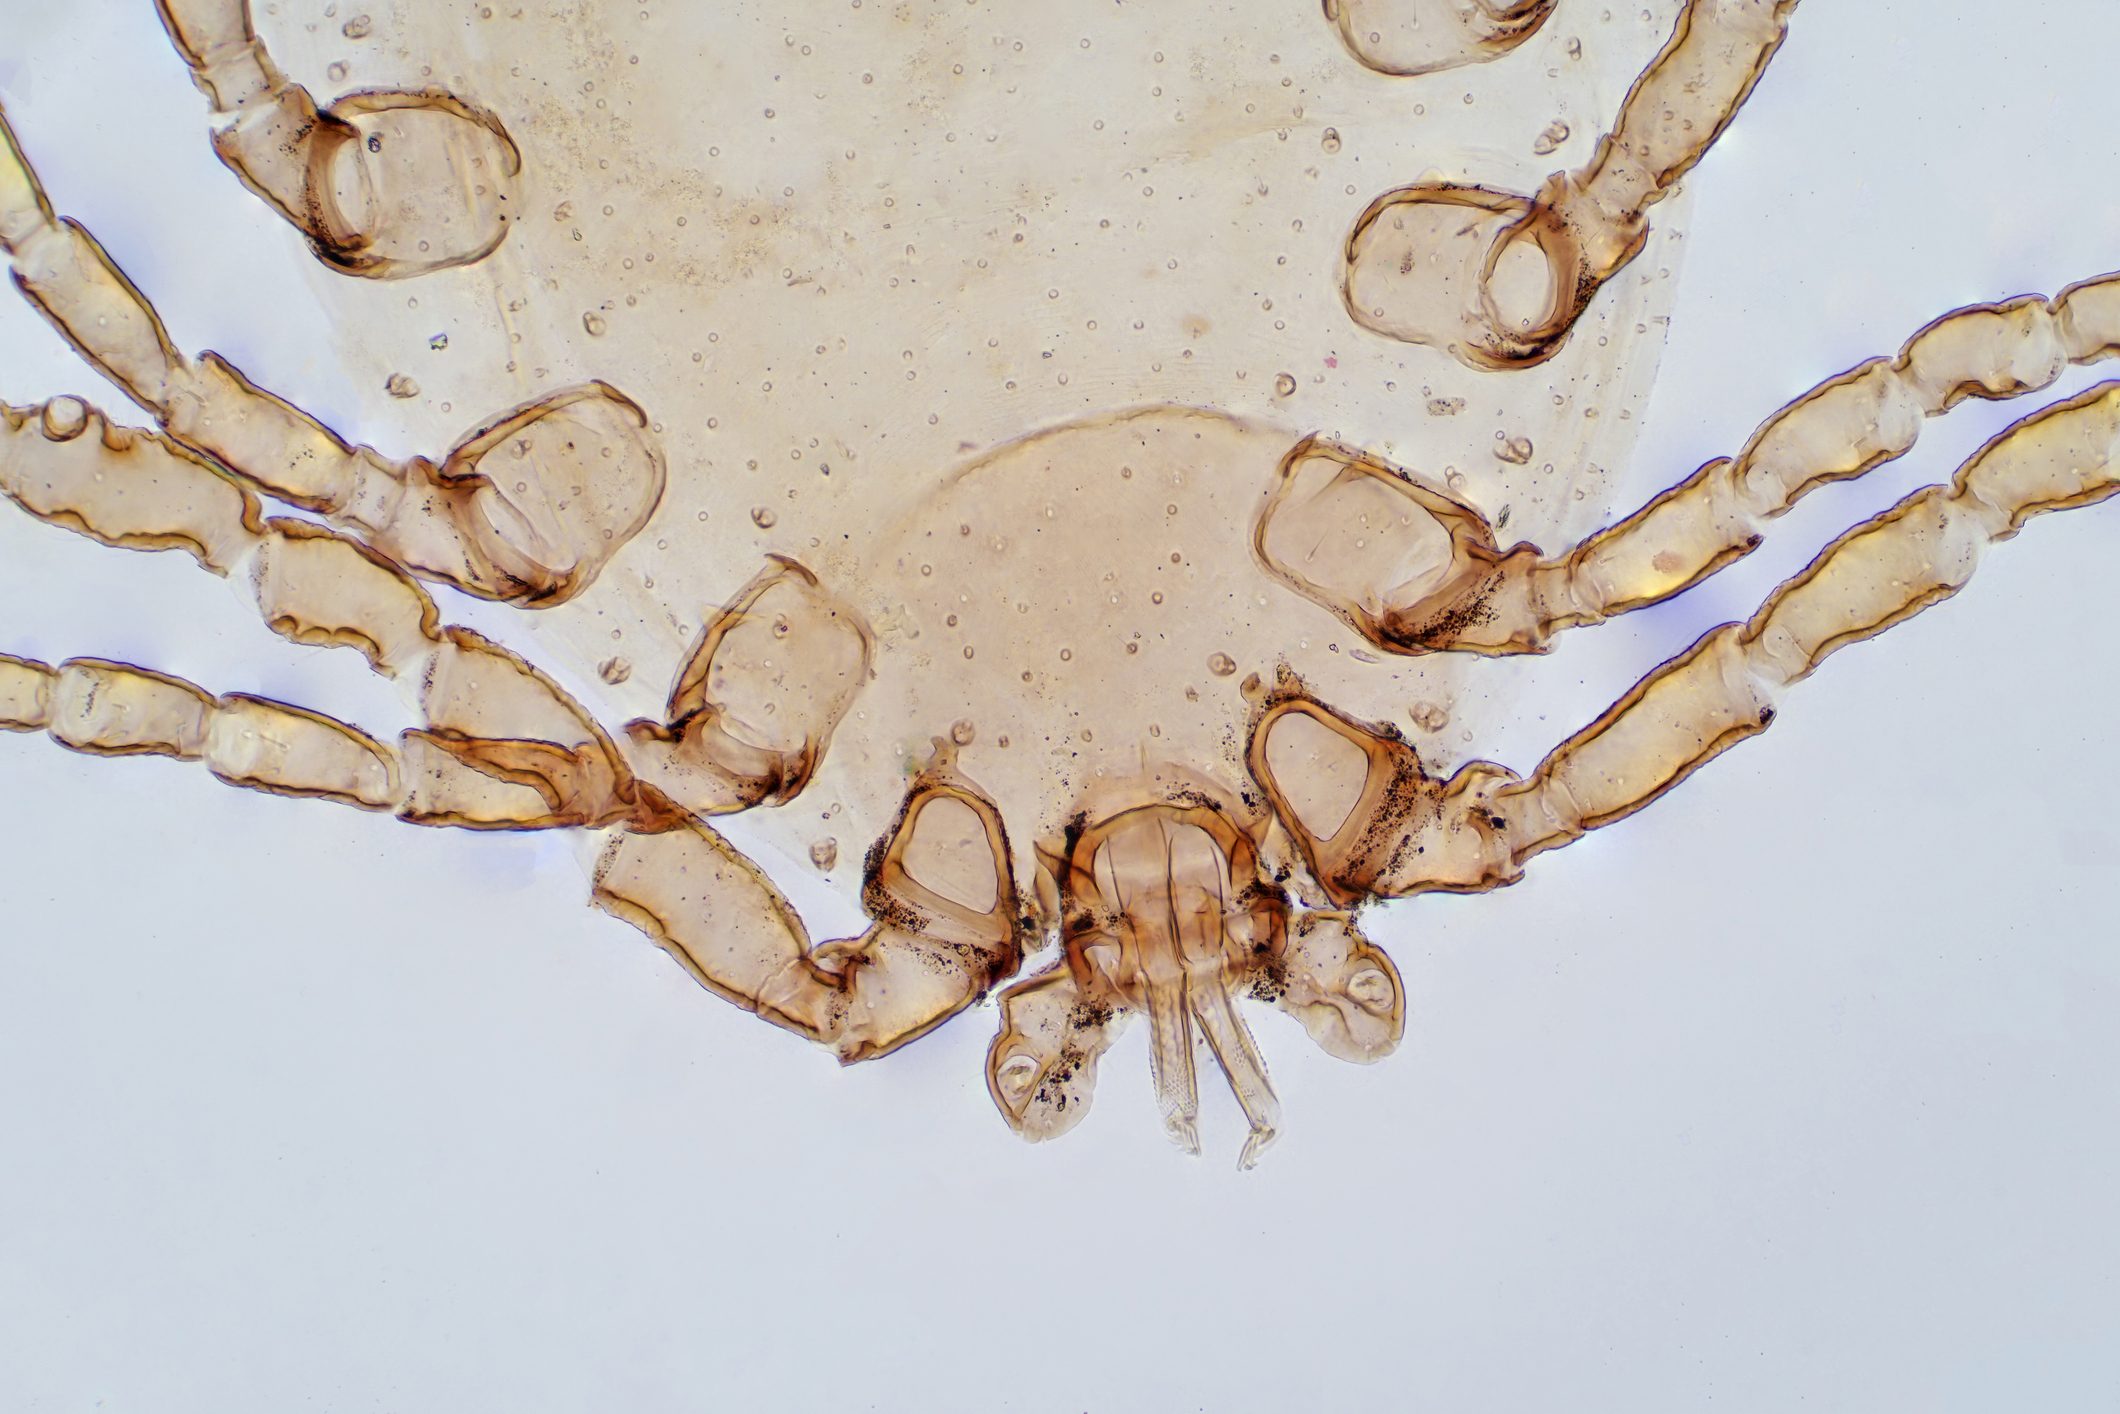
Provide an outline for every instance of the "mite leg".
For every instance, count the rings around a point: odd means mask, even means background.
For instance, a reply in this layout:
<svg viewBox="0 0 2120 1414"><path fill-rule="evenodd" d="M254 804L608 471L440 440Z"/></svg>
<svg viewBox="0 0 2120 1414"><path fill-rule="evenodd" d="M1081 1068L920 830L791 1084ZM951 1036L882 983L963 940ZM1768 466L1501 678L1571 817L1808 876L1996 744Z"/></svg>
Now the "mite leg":
<svg viewBox="0 0 2120 1414"><path fill-rule="evenodd" d="M339 720L294 705L245 694L213 695L181 679L124 663L82 657L54 666L0 654L0 730L44 732L69 749L102 756L157 755L202 763L227 784L295 797L324 799L392 813L413 824L516 830L646 820L641 828L660 828L668 807L637 803L589 805L572 789L583 772L572 756L544 743L487 739L417 730L403 732L394 748Z"/></svg>
<svg viewBox="0 0 2120 1414"><path fill-rule="evenodd" d="M1006 840L996 807L939 757L914 783L892 837L871 855L863 899L873 925L858 937L812 947L801 921L770 880L703 820L688 817L666 832L616 834L597 866L593 896L598 906L641 929L714 993L835 1051L844 1063L872 1059L911 1042L970 1005L1021 962L1019 910Z"/></svg>
<svg viewBox="0 0 2120 1414"><path fill-rule="evenodd" d="M214 109L214 151L252 192L305 235L318 258L341 273L395 279L475 262L499 246L512 219L520 156L498 117L439 90L363 93L320 111L307 91L279 72L255 33L247 0L156 0L163 26Z"/></svg>
<svg viewBox="0 0 2120 1414"><path fill-rule="evenodd" d="M1251 729L1246 763L1312 874L1337 909L1352 909L1371 897L1395 897L1428 891L1481 892L1516 878L1508 847L1486 815L1473 808L1488 791L1517 777L1492 763L1471 762L1446 782L1429 774L1413 748L1393 726L1358 722L1285 684L1261 710Z"/></svg>
<svg viewBox="0 0 2120 1414"><path fill-rule="evenodd" d="M428 729L408 735L404 746L412 789L407 818L487 828L536 828L654 818L660 798L638 787L615 745L579 704L517 655L464 629L440 626L432 599L408 575L359 542L305 522L265 518L249 489L211 464L161 437L112 425L78 398L60 398L33 410L0 406L0 493L39 518L120 548L186 550L201 566L241 584L269 627L298 644L357 647L375 670L412 691Z"/></svg>
<svg viewBox="0 0 2120 1414"><path fill-rule="evenodd" d="M150 754L203 763L224 783L283 795L330 800L372 810L397 810L405 799L405 783L395 751L352 726L285 703L239 694L215 696L183 680L126 664L93 659L72 659L55 667L0 653L0 730L44 732L68 749L105 756Z"/></svg>
<svg viewBox="0 0 2120 1414"><path fill-rule="evenodd" d="M2070 365L2098 362L2120 349L2120 273L2075 284L2050 300L2032 296L1958 309L1923 327L1893 357L1871 359L1816 386L1765 420L1736 457L1714 460L1630 515L1556 556L1522 544L1503 552L1478 510L1364 454L1308 438L1286 456L1254 530L1254 551L1262 566L1289 588L1329 610L1379 648L1406 655L1449 650L1491 655L1546 651L1562 630L1665 602L1757 548L1769 524L1818 486L1861 475L1911 450L1925 421L1972 397L2000 401L2046 388Z"/></svg>
<svg viewBox="0 0 2120 1414"><path fill-rule="evenodd" d="M1439 346L1472 368L1523 368L1542 362L1556 353L1598 289L1638 254L1647 238L1646 209L1667 195L1733 119L1784 39L1797 0L1688 0L1666 45L1632 86L1614 125L1584 169L1555 175L1531 198L1474 186L1430 182L1385 193L1360 216L1346 243L1343 297L1355 321L1390 338Z"/></svg>
<svg viewBox="0 0 2120 1414"><path fill-rule="evenodd" d="M2034 296L1954 310L1915 333L1895 357L1872 359L1821 384L1768 418L1735 458L1713 461L1627 518L1587 539L1570 553L1532 568L1529 597L1547 609L1538 637L1666 601L1757 547L1768 523L1820 485L1853 478L1902 456L1915 445L1923 420L1943 414L1968 397L2002 401L2046 388L2070 365L2098 362L2120 349L2120 275L2107 275L2066 288L2050 301Z"/></svg>
<svg viewBox="0 0 2120 1414"><path fill-rule="evenodd" d="M83 356L153 414L163 431L184 447L226 466L267 496L323 515L421 577L451 584L477 596L535 607L562 602L580 592L653 514L665 484L664 462L641 409L610 386L597 382L558 392L511 410L468 436L439 465L419 457L399 464L348 443L300 410L254 384L210 351L195 360L177 351L150 304L83 227L56 216L0 112L0 247L10 258L17 287Z"/></svg>
<svg viewBox="0 0 2120 1414"><path fill-rule="evenodd" d="M1770 725L1782 691L1814 672L1834 651L1875 636L1959 591L1989 545L2013 537L2033 516L2100 502L2120 490L2120 383L2107 382L2012 424L1965 462L1947 485L1926 487L1845 533L1796 576L1782 584L1747 622L1719 627L1645 679L1591 725L1554 750L1529 778L1494 790L1490 804L1517 862L1638 811L1729 747Z"/></svg>
<svg viewBox="0 0 2120 1414"><path fill-rule="evenodd" d="M1470 762L1446 782L1427 774L1413 748L1391 729L1366 726L1297 693L1284 691L1264 705L1253 727L1247 762L1320 884L1339 905L1433 891L1479 892L1517 881L1526 859L1642 809L1720 753L1771 724L1780 695L1840 648L1867 639L1958 592L1988 545L2012 537L2035 515L2096 503L2120 491L2120 383L2109 382L2017 421L1968 459L1948 484L1924 488L1841 536L1743 623L1724 624L1651 673L1589 726L1556 748L1527 779L1487 762Z"/></svg>

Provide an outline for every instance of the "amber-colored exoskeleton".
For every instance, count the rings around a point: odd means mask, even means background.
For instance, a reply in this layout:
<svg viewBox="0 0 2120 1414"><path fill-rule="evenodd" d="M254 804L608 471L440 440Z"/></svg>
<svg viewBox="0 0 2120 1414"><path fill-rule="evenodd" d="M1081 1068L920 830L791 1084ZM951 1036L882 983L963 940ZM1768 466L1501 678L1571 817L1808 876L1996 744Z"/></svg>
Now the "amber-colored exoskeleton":
<svg viewBox="0 0 2120 1414"><path fill-rule="evenodd" d="M0 127L0 239L17 289L154 424L128 428L77 397L0 410L0 494L44 522L122 549L179 551L242 588L270 628L296 644L352 648L406 693L419 723L389 739L304 705L202 687L139 663L0 655L0 725L88 753L196 760L229 784L383 811L424 827L598 832L593 901L651 938L707 990L854 1063L886 1055L998 992L987 1087L1008 1125L1032 1140L1064 1133L1088 1110L1099 1059L1131 1015L1146 1014L1156 1098L1172 1138L1198 1148L1197 1042L1204 1040L1249 1121L1248 1164L1281 1129L1278 1101L1241 1008L1250 999L1285 1009L1333 1056L1375 1062L1405 1034L1405 985L1360 923L1371 900L1510 885L1533 857L1640 809L1776 718L1786 692L1831 656L1958 592L1983 552L2043 513L2093 504L2119 488L2120 385L2106 383L2022 417L1941 483L1848 530L1747 618L1706 633L1525 772L1478 760L1445 773L1375 707L1403 699L1409 665L1545 651L1559 633L1672 599L1751 551L1799 498L1905 455L1926 422L1966 400L2024 397L2120 349L2120 276L1955 310L1774 411L1742 447L1591 534L1512 545L1474 492L1338 438L1171 396L1113 400L960 447L926 482L869 489L855 447L817 440L790 449L808 481L768 505L671 505L678 452L642 402L595 377L537 395L473 426L439 457L388 458L262 388L221 356L188 353L99 242L56 211L11 133ZM1568 337L1649 237L1646 216L1730 123L1788 31L1794 0L1692 0L1587 162L1525 198L1469 181L1395 190L1357 220L1341 268L1347 338L1436 344L1486 378L1573 355ZM425 91L348 97L322 109L271 64L241 2L163 0L163 23L215 106L222 159L336 270L398 278L501 261L518 181L540 157L472 99ZM765 533L831 494L838 514L726 569L711 609L682 621L660 705L608 724L526 655L443 619L448 589L529 611L581 604L676 519L721 516ZM1541 32L1555 4L1348 3L1326 10L1348 50L1378 72L1410 75L1507 54ZM780 889L713 825L719 815L794 805L850 831L867 924L852 936L816 943ZM825 298L827 282L786 266L777 297ZM910 240L887 278L903 285L930 271ZM908 346L885 360L901 388L922 371ZM1286 403L1300 385L1284 372L1260 395ZM809 856L828 875L841 857L827 838ZM1187 315L1181 335L1203 341L1213 319Z"/></svg>

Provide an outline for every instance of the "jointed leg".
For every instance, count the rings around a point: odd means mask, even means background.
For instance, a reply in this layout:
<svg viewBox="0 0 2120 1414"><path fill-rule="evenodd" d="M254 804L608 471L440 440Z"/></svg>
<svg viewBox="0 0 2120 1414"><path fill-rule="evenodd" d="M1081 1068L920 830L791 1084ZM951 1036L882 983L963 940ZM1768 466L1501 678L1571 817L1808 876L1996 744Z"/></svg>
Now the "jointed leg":
<svg viewBox="0 0 2120 1414"><path fill-rule="evenodd" d="M635 761L696 813L717 814L792 800L817 770L834 730L869 675L875 636L858 610L824 588L814 573L791 559L774 556L703 629L677 675L661 721L637 720L625 726Z"/></svg>
<svg viewBox="0 0 2120 1414"><path fill-rule="evenodd" d="M270 59L252 26L248 0L156 0L163 25L215 110L215 152L246 186L306 236L319 259L344 273L394 279L478 261L501 244L510 221L520 155L497 117L440 90L365 93L320 112L307 90L288 81Z"/></svg>
<svg viewBox="0 0 2120 1414"><path fill-rule="evenodd" d="M1780 694L1842 648L1875 636L1962 589L1989 544L2012 538L2033 516L2097 503L2120 491L2120 383L2108 382L2014 423L1967 461L1948 484L1924 488L1842 535L1802 572L1779 587L1747 622L1714 629L1684 654L1659 668L1591 725L1553 751L1527 781L1496 791L1492 807L1504 819L1511 856L1520 861L1646 806L1717 754L1772 723Z"/></svg>
<svg viewBox="0 0 2120 1414"><path fill-rule="evenodd" d="M1558 560L1542 562L1534 572L1531 598L1544 608L1543 634L1666 601L1757 546L1767 524L1820 485L1850 479L1903 455L1914 446L1924 419L1941 415L1969 397L2002 401L2047 388L2070 366L2096 363L2120 351L2120 275L2107 275L2066 288L2051 300L2033 296L1952 311L1915 334L1894 358L1875 358L1819 385L1766 420L1736 458L1718 460Z"/></svg>
<svg viewBox="0 0 2120 1414"><path fill-rule="evenodd" d="M1736 457L1715 459L1635 512L1562 553L1548 556L1528 544L1502 550L1481 513L1441 491L1414 483L1384 464L1329 444L1305 442L1287 458L1254 534L1258 556L1269 572L1388 651L1411 654L1450 650L1492 655L1545 651L1558 632L1664 602L1752 551L1770 523L1818 486L1859 476L1911 450L1924 422L1970 397L2001 401L2049 387L2068 366L2092 364L2120 352L2120 273L2072 285L2050 300L2031 296L1955 310L1922 328L1892 357L1871 359L1816 386L1765 420ZM1408 576L1409 550L1424 537L1436 544L1423 573Z"/></svg>
<svg viewBox="0 0 2120 1414"><path fill-rule="evenodd" d="M1648 235L1645 210L1668 193L1730 123L1781 44L1797 0L1688 0L1666 45L1631 87L1613 128L1581 171L1556 174L1531 198L1477 186L1427 182L1384 194L1359 218L1346 244L1343 293L1349 312L1363 326L1396 339L1439 346L1475 368L1502 369L1534 366L1555 354L1598 289L1638 254Z"/></svg>
<svg viewBox="0 0 2120 1414"><path fill-rule="evenodd" d="M771 881L703 820L689 819L668 832L615 834L597 869L594 898L600 907L646 932L710 990L778 1025L830 1047L847 1063L879 1057L925 1034L975 1001L1020 963L1022 927L1008 848L996 807L956 771L939 742L937 759L914 781L893 837L870 860L863 898L874 924L858 937L812 946L802 923Z"/></svg>
<svg viewBox="0 0 2120 1414"><path fill-rule="evenodd" d="M270 628L299 644L355 646L378 672L403 684L417 700L426 729L408 734L402 744L409 772L404 814L424 822L511 829L604 823L649 807L613 742L573 698L515 654L464 629L441 626L432 599L411 578L362 544L307 522L264 517L254 495L218 468L157 435L114 426L79 399L61 398L33 410L0 406L0 494L45 520L124 549L183 549L207 568L244 586Z"/></svg>
<svg viewBox="0 0 2120 1414"><path fill-rule="evenodd" d="M0 112L0 250L10 256L15 284L88 361L125 389L179 445L224 465L267 496L322 514L423 578L449 583L475 595L534 607L561 602L580 592L652 515L664 488L664 464L641 409L608 385L592 382L513 409L465 439L438 466L421 457L394 464L368 448L352 446L295 407L256 386L214 353L191 358L177 351L150 304L83 227L56 216Z"/></svg>
<svg viewBox="0 0 2120 1414"><path fill-rule="evenodd" d="M397 752L354 727L288 704L242 694L216 697L183 680L121 663L80 658L53 666L0 653L0 731L43 731L69 749L100 755L152 754L202 762L228 784L280 794L331 800L368 809L397 810L405 805L407 787Z"/></svg>
<svg viewBox="0 0 2120 1414"><path fill-rule="evenodd" d="M1872 637L1961 589L1988 544L2012 537L2035 515L2096 503L2120 491L2120 383L2109 382L2013 423L1964 464L1949 484L1926 487L1843 535L1744 622L1723 625L1659 668L1522 779L1492 763L1471 763L1445 783L1426 774L1412 748L1391 732L1370 730L1287 688L1266 705L1253 729L1249 763L1321 884L1338 901L1443 891L1478 892L1516 881L1527 859L1640 810L1724 750L1770 725L1781 693L1842 647ZM1281 790L1277 768L1295 780L1298 766L1310 793L1298 802Z"/></svg>
<svg viewBox="0 0 2120 1414"><path fill-rule="evenodd" d="M711 989L858 1060L889 1052L962 1010L1020 961L1018 906L998 811L940 760L916 785L894 840L873 862L866 895L877 924L861 937L810 948L799 921L755 868L701 821L634 776L612 741L571 697L515 654L464 630L440 626L432 599L406 574L357 542L305 522L265 518L251 491L212 464L155 434L116 427L76 398L30 410L0 407L0 493L39 517L121 549L184 549L207 568L246 586L270 627L296 642L358 647L376 670L412 688L427 724L388 746L350 726L300 708L241 695L217 697L181 680L126 664L84 659L57 666L0 656L0 730L43 731L75 750L203 760L228 783L388 810L414 823L504 829L618 827L598 874L597 902L648 932ZM786 611L801 659L833 660L835 609L799 567L783 566L796 597L772 604L776 623ZM702 648L702 663L727 650L740 677L758 594ZM704 688L680 678L680 695L706 713ZM858 639L855 668L866 668L866 638Z"/></svg>

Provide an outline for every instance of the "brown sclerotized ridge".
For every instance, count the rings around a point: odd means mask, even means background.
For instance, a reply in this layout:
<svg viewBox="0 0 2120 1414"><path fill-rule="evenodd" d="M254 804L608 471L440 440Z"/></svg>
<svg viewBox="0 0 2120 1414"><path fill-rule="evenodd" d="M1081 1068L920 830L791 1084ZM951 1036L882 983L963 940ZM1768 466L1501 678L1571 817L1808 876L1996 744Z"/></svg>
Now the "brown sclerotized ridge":
<svg viewBox="0 0 2120 1414"><path fill-rule="evenodd" d="M56 216L0 112L0 249L10 257L15 285L88 361L128 392L177 444L232 469L262 493L326 517L421 577L483 597L535 607L562 602L580 593L653 515L666 483L663 456L641 408L608 384L594 382L553 393L502 414L469 435L437 464L420 456L394 463L367 447L351 445L307 414L252 383L215 353L190 358L178 351L148 301L83 227Z"/></svg>
<svg viewBox="0 0 2120 1414"><path fill-rule="evenodd" d="M1956 309L1923 327L1895 355L1870 359L1817 385L1768 418L1735 457L1717 458L1633 513L1556 555L1524 543L1502 550L1485 516L1459 498L1361 453L1309 438L1290 452L1254 528L1254 552L1263 568L1287 587L1329 610L1377 647L1401 655L1455 650L1487 655L1545 651L1559 632L1667 601L1757 548L1770 523L1819 486L1859 476L1912 449L1924 422L1968 399L2007 400L2049 387L2068 366L2098 362L2120 350L2120 273L2072 284L2051 299L2028 296Z"/></svg>
<svg viewBox="0 0 2120 1414"><path fill-rule="evenodd" d="M214 109L214 151L247 188L305 235L317 257L333 270L373 278L401 278L476 262L500 245L513 219L520 154L497 116L441 89L375 90L346 94L321 110L306 89L289 81L273 62L253 27L248 0L155 0L164 28Z"/></svg>
<svg viewBox="0 0 2120 1414"><path fill-rule="evenodd" d="M1648 237L1647 209L1667 195L1734 118L1785 37L1797 0L1688 0L1664 48L1634 82L1611 129L1581 170L1556 173L1531 197L1466 182L1424 181L1380 195L1356 221L1345 244L1343 295L1352 318L1378 334L1444 349L1469 366L1491 369L1524 368L1552 358L1600 287L1637 255Z"/></svg>

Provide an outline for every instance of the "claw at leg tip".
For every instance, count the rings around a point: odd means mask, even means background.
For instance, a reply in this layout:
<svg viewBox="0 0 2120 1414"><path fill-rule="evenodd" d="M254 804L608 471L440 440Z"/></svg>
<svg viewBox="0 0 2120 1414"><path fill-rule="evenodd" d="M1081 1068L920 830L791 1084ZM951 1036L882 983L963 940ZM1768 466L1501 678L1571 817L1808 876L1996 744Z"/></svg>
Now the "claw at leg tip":
<svg viewBox="0 0 2120 1414"><path fill-rule="evenodd" d="M1248 1137L1240 1153L1237 1166L1240 1171L1248 1171L1254 1168L1264 1154L1278 1138L1278 1130L1269 1126L1253 1130Z"/></svg>

